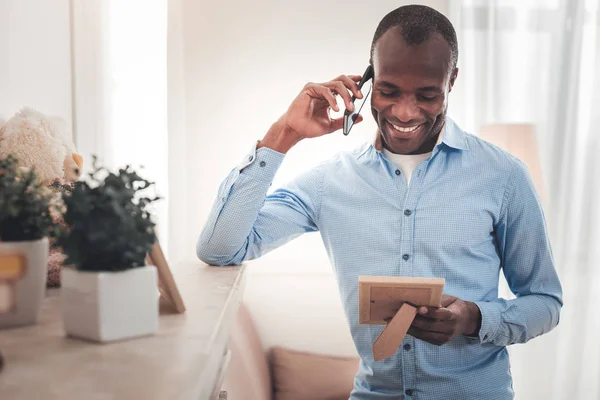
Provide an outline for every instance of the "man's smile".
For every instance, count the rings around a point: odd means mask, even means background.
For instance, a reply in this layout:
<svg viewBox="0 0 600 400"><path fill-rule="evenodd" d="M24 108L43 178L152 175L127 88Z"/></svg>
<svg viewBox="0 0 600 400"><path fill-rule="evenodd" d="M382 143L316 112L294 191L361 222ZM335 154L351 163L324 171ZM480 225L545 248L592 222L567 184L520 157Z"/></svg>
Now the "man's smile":
<svg viewBox="0 0 600 400"><path fill-rule="evenodd" d="M421 129L425 124L423 123L415 125L405 126L401 126L391 123L389 120L385 120L384 128L390 136L402 139L409 139L421 134Z"/></svg>

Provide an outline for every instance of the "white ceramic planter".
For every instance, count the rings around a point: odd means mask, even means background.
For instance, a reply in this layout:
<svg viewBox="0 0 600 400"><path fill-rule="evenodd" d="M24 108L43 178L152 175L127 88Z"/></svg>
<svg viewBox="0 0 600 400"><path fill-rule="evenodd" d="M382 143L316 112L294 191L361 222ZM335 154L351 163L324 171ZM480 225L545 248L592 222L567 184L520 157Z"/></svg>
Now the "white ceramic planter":
<svg viewBox="0 0 600 400"><path fill-rule="evenodd" d="M157 272L155 266L145 266L124 271L114 272L91 272L79 271L72 268L63 268L61 276L61 305L65 330L67 335L102 343L154 334L158 327L159 304L157 284Z"/></svg>
<svg viewBox="0 0 600 400"><path fill-rule="evenodd" d="M16 305L13 311L6 313L0 314L0 328L9 328L35 324L38 318L45 294L47 277L49 243L47 238L33 241L11 242L0 242L0 254L17 252L26 255L25 275L19 279L15 281L11 289L16 291Z"/></svg>

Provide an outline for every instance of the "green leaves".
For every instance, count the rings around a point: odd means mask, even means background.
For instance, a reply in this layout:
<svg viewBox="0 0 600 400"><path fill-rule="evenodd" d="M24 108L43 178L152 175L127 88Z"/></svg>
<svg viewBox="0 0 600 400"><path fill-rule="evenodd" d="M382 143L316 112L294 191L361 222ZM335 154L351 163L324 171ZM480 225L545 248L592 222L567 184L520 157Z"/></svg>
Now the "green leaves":
<svg viewBox="0 0 600 400"><path fill-rule="evenodd" d="M154 224L147 209L150 204L160 199L159 197L148 197L140 193L154 184L142 178L129 166L119 170L116 174L97 166L97 158L93 158L93 172L89 174L90 182L76 182L70 193L63 196L66 209L64 220L70 228L61 232L57 242L67 256L65 263L74 265L77 269L91 271L113 271L124 270L145 265L145 258L155 241Z"/></svg>
<svg viewBox="0 0 600 400"><path fill-rule="evenodd" d="M59 206L59 199L50 189L39 183L33 170L22 169L18 165L18 161L14 156L10 155L0 161L0 241L22 241L37 240L48 236L53 237L57 233L52 220L52 212L58 212Z"/></svg>
<svg viewBox="0 0 600 400"><path fill-rule="evenodd" d="M145 258L155 241L154 224L148 211L149 206L160 198L148 196L142 194L154 184L142 178L128 166L119 170L116 174L96 165L97 159L92 160L94 170L89 176L90 182L77 182L72 185L64 185L55 181L49 188L39 183L34 172L19 168L17 159L12 156L0 160L0 241L15 241L36 240L48 236L56 239L56 246L61 247L67 258L65 263L74 265L77 269L93 271L118 271L145 265ZM53 216L59 216L64 210L65 229L53 222ZM63 203L59 200L62 191Z"/></svg>

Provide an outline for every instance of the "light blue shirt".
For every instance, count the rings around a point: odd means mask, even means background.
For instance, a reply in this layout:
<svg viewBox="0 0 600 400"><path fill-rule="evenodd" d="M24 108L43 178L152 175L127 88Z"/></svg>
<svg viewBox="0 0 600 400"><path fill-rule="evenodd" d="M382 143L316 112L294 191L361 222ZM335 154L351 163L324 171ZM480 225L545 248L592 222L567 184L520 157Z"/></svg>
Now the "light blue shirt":
<svg viewBox="0 0 600 400"><path fill-rule="evenodd" d="M267 148L252 151L222 184L210 215L198 241L197 254L201 260L211 265L230 265L256 258L306 232L320 232L334 271L352 336L362 360L351 399L474 399L489 400L514 398L507 345L524 342L549 331L557 325L562 304L562 289L555 269L542 208L525 164L506 152L462 130L447 118L443 140L433 150L431 157L418 165L408 188L401 171L370 143L350 152L344 152L310 170L267 196L267 191L285 155ZM379 362L373 361L372 346L384 326L359 324L358 279L360 275L427 277L445 277L444 293L477 303L483 316L479 337L458 336L445 345L436 346L407 335L396 355ZM498 299L499 272L504 274L516 300Z"/></svg>

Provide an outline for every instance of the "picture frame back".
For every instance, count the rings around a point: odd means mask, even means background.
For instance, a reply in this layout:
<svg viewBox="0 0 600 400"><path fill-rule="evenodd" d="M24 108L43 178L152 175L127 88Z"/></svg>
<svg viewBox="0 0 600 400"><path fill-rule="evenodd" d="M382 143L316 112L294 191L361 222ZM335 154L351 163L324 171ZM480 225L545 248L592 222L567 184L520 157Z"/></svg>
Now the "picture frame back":
<svg viewBox="0 0 600 400"><path fill-rule="evenodd" d="M408 303L414 306L422 306L441 307L441 297L445 283L443 278L400 277L382 276L359 276L359 324L386 325L392 319L403 304Z"/></svg>
<svg viewBox="0 0 600 400"><path fill-rule="evenodd" d="M171 270L157 238L150 252L147 254L146 261L147 265L153 265L157 268L158 278L158 289L162 298L173 306L174 310L178 313L184 313L186 309L184 302L178 289Z"/></svg>

